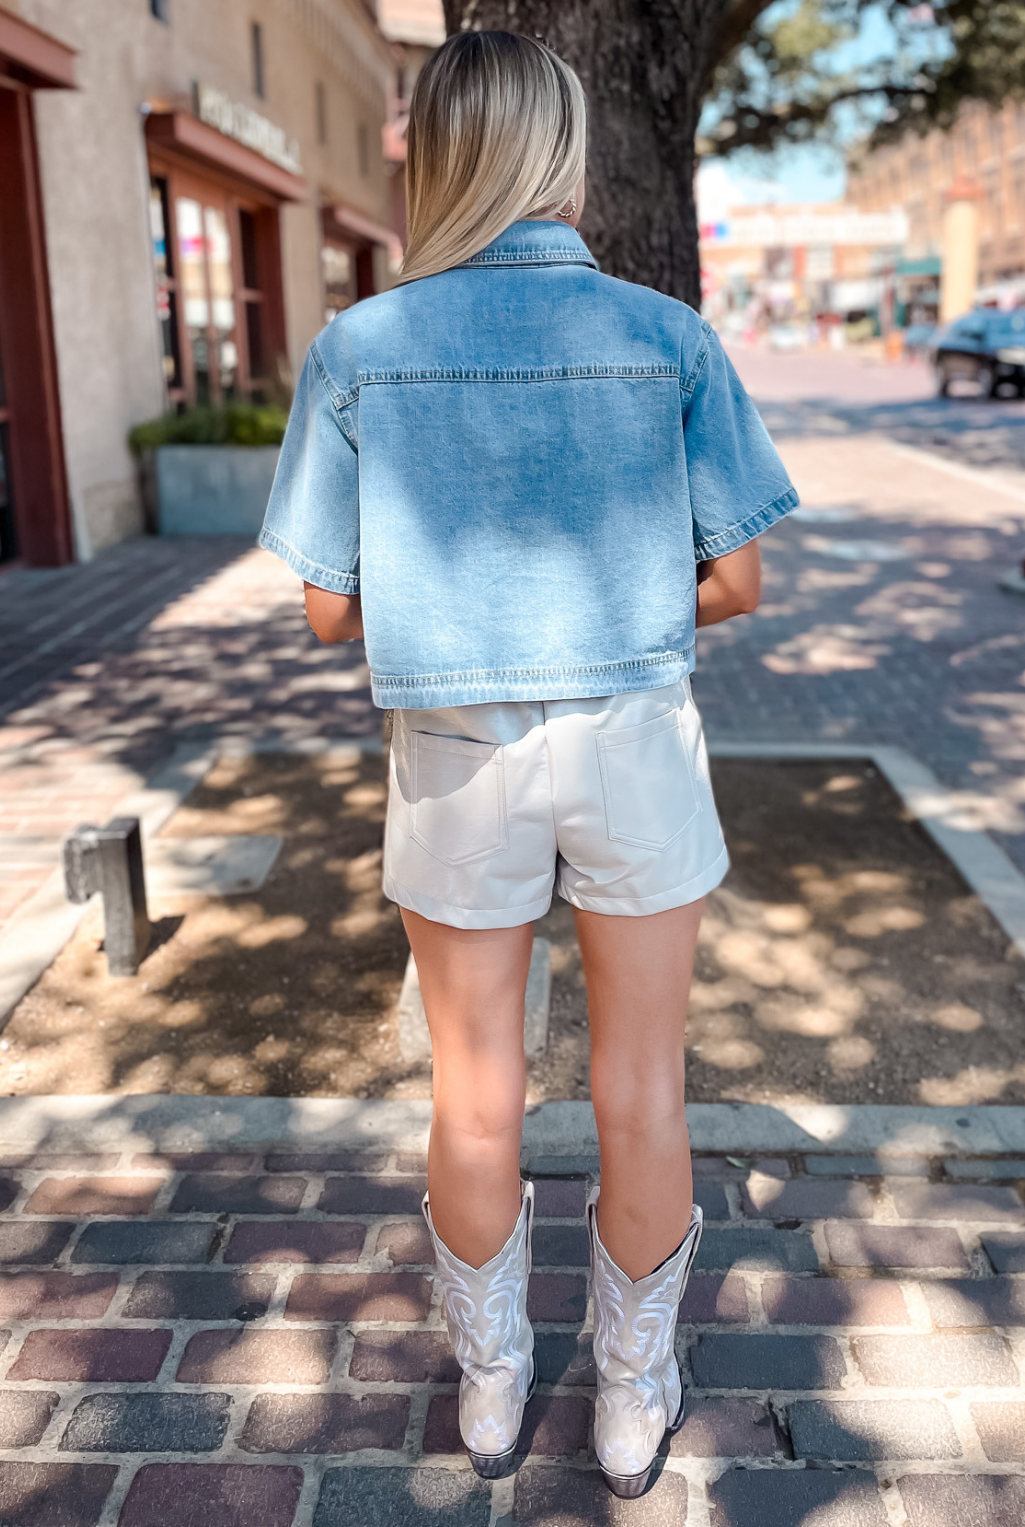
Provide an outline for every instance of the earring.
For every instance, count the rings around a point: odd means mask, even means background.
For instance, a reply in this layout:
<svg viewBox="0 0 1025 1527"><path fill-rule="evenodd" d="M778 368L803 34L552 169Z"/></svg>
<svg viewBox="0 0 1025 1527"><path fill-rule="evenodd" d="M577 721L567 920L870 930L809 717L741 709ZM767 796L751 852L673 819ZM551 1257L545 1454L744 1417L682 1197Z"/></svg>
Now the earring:
<svg viewBox="0 0 1025 1527"><path fill-rule="evenodd" d="M569 203L569 210L562 209L558 209L557 215L562 218L569 220L576 214L577 204L575 197L571 197Z"/></svg>

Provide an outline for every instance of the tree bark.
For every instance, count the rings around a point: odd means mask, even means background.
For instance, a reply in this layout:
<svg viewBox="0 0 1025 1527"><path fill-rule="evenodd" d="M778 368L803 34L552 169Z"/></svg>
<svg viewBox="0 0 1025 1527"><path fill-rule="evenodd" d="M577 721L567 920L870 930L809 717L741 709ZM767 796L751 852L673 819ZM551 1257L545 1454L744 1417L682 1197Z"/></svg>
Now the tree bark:
<svg viewBox="0 0 1025 1527"><path fill-rule="evenodd" d="M589 101L588 190L581 232L606 273L653 287L699 308L701 295L697 216L694 197L695 135L702 104L724 39L724 19L737 6L719 0L443 0L449 34L466 29L502 29L539 37L578 71ZM763 9L768 0L745 0Z"/></svg>

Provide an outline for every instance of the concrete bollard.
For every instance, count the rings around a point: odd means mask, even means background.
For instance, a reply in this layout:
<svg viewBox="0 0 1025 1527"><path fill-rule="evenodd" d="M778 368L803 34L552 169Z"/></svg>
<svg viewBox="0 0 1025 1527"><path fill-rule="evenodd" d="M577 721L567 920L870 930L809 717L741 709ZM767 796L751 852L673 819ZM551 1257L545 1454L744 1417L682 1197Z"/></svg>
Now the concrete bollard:
<svg viewBox="0 0 1025 1527"><path fill-rule="evenodd" d="M98 891L102 896L104 912L104 944L109 974L116 976L135 974L146 952L150 938L139 818L114 818L103 828L84 823L66 837L61 845L66 894L72 903L82 904Z"/></svg>

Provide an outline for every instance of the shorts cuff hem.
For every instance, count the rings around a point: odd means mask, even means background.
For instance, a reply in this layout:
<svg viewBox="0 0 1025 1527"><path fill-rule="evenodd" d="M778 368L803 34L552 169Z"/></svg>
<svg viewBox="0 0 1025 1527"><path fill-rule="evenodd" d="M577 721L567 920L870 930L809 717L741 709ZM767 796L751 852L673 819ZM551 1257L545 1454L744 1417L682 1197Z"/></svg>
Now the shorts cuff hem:
<svg viewBox="0 0 1025 1527"><path fill-rule="evenodd" d="M387 899L432 921L463 929L494 929L520 926L541 917L549 910L551 903L551 891L545 898L529 903L501 909L483 910L450 905L412 891L385 877L382 883L383 893Z"/></svg>
<svg viewBox="0 0 1025 1527"><path fill-rule="evenodd" d="M557 886L560 896L578 909L610 915L642 916L676 908L700 899L720 883L731 865L725 845L719 855L708 868L682 885L670 890L642 898L616 897L571 893Z"/></svg>

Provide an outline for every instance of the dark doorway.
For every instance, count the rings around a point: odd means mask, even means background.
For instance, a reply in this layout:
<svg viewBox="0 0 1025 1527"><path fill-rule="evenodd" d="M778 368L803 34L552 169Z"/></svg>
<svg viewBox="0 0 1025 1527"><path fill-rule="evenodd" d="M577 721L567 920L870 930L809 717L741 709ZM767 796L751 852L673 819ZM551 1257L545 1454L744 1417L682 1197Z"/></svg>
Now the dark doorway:
<svg viewBox="0 0 1025 1527"><path fill-rule="evenodd" d="M19 557L34 566L55 566L72 560L73 553L51 316L49 287L31 91L13 82L0 93L0 377L0 562Z"/></svg>

